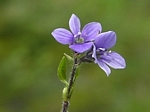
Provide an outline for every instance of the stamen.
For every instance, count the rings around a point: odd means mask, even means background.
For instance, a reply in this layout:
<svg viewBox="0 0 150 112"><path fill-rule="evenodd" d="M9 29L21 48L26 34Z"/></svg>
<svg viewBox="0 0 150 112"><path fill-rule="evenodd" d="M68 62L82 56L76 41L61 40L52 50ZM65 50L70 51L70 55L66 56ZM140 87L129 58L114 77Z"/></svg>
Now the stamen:
<svg viewBox="0 0 150 112"><path fill-rule="evenodd" d="M105 48L98 48L96 54L99 59L101 56L102 55L107 55L108 53L107 49ZM110 50L110 52L111 52L111 51Z"/></svg>
<svg viewBox="0 0 150 112"><path fill-rule="evenodd" d="M104 48L100 48L97 50L102 51L106 51L108 49Z"/></svg>
<svg viewBox="0 0 150 112"><path fill-rule="evenodd" d="M84 43L84 39L85 38L81 37L81 32L78 32L78 34L74 35L75 41L75 43Z"/></svg>
<svg viewBox="0 0 150 112"><path fill-rule="evenodd" d="M78 34L74 35L74 38L80 37L81 33L82 32L78 32Z"/></svg>

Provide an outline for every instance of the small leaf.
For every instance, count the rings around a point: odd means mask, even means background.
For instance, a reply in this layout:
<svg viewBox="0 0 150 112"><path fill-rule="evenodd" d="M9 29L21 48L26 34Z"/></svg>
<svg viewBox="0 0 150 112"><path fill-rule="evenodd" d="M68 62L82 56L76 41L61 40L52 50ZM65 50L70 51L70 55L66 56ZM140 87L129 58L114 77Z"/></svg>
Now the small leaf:
<svg viewBox="0 0 150 112"><path fill-rule="evenodd" d="M65 52L64 54L68 60L69 62L73 63L73 58L67 54Z"/></svg>
<svg viewBox="0 0 150 112"><path fill-rule="evenodd" d="M68 85L67 81L66 80L66 60L65 56L63 56L59 64L57 74L60 80L67 85Z"/></svg>

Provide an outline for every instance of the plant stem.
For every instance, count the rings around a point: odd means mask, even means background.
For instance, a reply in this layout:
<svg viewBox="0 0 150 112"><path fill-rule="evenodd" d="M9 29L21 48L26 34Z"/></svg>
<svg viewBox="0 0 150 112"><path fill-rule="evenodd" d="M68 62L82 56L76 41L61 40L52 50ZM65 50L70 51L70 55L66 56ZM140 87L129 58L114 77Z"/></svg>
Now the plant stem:
<svg viewBox="0 0 150 112"><path fill-rule="evenodd" d="M67 111L68 109L69 101L63 101L62 107L62 111L60 112L69 112Z"/></svg>
<svg viewBox="0 0 150 112"><path fill-rule="evenodd" d="M77 54L74 55L74 60L71 73L70 75L68 88L67 91L67 101L63 101L62 108L61 112L68 112L68 108L70 99L72 94L74 81L75 81L76 77L75 75L77 67L78 67L78 61L75 55Z"/></svg>

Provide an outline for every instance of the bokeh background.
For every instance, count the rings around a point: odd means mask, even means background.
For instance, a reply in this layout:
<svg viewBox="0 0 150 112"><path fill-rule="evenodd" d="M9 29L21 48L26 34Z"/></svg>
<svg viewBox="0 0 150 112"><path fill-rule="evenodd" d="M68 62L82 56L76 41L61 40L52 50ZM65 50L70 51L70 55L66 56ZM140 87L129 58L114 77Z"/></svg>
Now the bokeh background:
<svg viewBox="0 0 150 112"><path fill-rule="evenodd" d="M127 67L123 70L112 70L110 77L107 77L105 73L95 64L86 64L82 66L80 75L76 81L75 88L71 101L69 112L150 112L150 30L150 0L69 0L1 0L0 3L0 112L59 112L61 108L62 98L62 90L64 86L58 79L57 74L57 67L62 57L64 52L70 54L71 54L70 50L67 45L62 45L56 42L50 33L56 28L61 27L68 28L68 21L72 13L76 14L81 19L82 27L87 23L93 21L97 21L101 23L104 31L112 30L116 32L117 36L117 45L111 49L116 51L122 55L126 59Z"/></svg>

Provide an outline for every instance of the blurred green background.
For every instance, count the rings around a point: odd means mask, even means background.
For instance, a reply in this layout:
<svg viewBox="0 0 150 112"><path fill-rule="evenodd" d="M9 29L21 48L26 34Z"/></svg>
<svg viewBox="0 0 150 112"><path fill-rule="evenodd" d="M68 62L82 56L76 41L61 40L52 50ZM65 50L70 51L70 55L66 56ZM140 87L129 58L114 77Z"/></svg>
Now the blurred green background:
<svg viewBox="0 0 150 112"><path fill-rule="evenodd" d="M116 32L117 36L117 45L111 49L116 51L122 55L126 59L127 67L123 70L112 70L110 77L107 77L105 73L95 64L86 64L82 66L80 75L76 81L75 88L71 101L71 104L69 108L69 112L150 112L150 36L150 0L69 0L1 0L0 3L0 112L59 112L61 108L62 98L62 90L64 86L58 79L57 74L57 67L64 52L70 54L70 50L67 45L65 46L58 43L55 40L51 35L51 32L56 28L61 27L68 28L68 21L72 13L76 14L81 19L82 27L87 23L93 21L97 21L101 23L104 31L112 30Z"/></svg>

